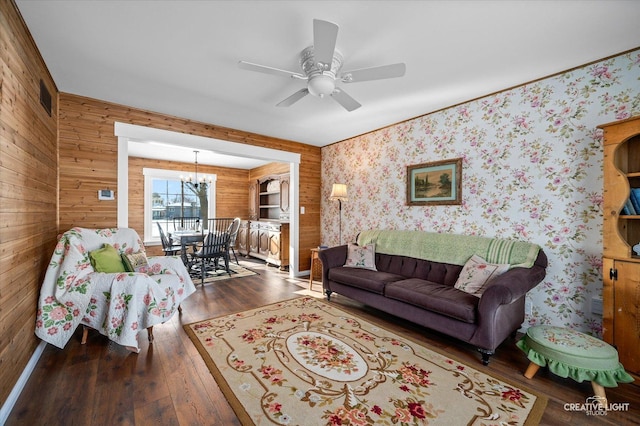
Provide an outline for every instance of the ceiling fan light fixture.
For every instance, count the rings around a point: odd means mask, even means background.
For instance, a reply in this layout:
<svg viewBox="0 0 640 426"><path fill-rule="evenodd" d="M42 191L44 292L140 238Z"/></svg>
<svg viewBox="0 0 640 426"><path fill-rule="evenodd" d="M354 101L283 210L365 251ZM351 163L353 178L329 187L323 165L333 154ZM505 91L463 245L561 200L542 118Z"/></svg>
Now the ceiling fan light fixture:
<svg viewBox="0 0 640 426"><path fill-rule="evenodd" d="M313 19L313 45L307 47L300 54L300 65L302 73L283 70L276 68L244 61L239 61L239 68L270 74L282 75L293 78L307 81L307 87L297 91L282 101L276 104L277 107L289 107L309 94L323 99L327 94L349 112L356 110L362 105L336 85L336 80L342 83L349 83L400 77L405 74L406 66L402 63L357 69L340 74L343 63L343 56L336 48L339 25L331 22Z"/></svg>
<svg viewBox="0 0 640 426"><path fill-rule="evenodd" d="M332 76L326 75L315 75L310 78L308 82L308 89L309 93L313 95L321 98L326 95L330 95L334 92L335 88L335 80Z"/></svg>

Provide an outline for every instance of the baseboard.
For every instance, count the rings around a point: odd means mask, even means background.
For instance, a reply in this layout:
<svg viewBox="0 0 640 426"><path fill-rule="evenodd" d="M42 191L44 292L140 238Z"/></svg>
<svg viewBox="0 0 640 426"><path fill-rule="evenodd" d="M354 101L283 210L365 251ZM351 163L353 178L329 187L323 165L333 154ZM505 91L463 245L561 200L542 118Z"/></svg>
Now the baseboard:
<svg viewBox="0 0 640 426"><path fill-rule="evenodd" d="M8 417L28 380L35 368L47 344L46 342L42 341L36 348L25 368L13 388L6 401L5 401L0 409L0 425L4 425L7 421Z"/></svg>
<svg viewBox="0 0 640 426"><path fill-rule="evenodd" d="M296 278L304 277L304 276L308 277L310 274L310 270L304 270L302 271L298 271Z"/></svg>

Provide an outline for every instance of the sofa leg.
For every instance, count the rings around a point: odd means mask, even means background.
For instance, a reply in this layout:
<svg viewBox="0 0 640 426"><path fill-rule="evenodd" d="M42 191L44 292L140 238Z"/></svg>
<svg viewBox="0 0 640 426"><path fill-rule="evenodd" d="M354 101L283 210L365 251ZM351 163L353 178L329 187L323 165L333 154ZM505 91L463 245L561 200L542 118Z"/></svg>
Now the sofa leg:
<svg viewBox="0 0 640 426"><path fill-rule="evenodd" d="M330 301L330 297L332 292L331 290L325 290L326 298L327 296L327 301Z"/></svg>
<svg viewBox="0 0 640 426"><path fill-rule="evenodd" d="M486 366L487 365L488 365L490 361L490 357L496 352L490 350L478 348L478 351L481 353L482 357L482 364Z"/></svg>

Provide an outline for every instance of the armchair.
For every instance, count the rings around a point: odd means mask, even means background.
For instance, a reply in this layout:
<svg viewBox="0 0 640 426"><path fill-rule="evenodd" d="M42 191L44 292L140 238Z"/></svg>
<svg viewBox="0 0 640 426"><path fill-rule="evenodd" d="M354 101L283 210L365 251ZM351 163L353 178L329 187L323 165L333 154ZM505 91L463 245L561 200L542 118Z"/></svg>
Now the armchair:
<svg viewBox="0 0 640 426"><path fill-rule="evenodd" d="M182 261L178 257L166 256L146 257L143 244L135 230L126 228L92 229L74 228L61 235L52 256L41 288L36 319L35 334L43 340L62 349L80 324L93 328L113 341L139 353L138 330L149 329L170 319L179 308L181 302L195 291L195 287ZM131 271L105 272L110 266L105 267L105 263L114 262L113 256L106 262L96 260L96 254L103 249L116 250L115 261L121 255Z"/></svg>

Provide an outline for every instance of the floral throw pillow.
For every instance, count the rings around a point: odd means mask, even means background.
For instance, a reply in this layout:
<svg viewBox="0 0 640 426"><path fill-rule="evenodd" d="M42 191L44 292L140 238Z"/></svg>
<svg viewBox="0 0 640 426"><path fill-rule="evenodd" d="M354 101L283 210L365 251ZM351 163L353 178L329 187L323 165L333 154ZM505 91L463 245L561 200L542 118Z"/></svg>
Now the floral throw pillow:
<svg viewBox="0 0 640 426"><path fill-rule="evenodd" d="M362 268L364 269L377 270L375 264L375 244L369 244L364 246L348 243L348 252L347 259L344 265L346 267Z"/></svg>
<svg viewBox="0 0 640 426"><path fill-rule="evenodd" d="M494 264L488 263L481 257L477 255L473 255L465 264L454 286L454 288L464 291L478 297L480 297L484 291L486 285L495 277L509 270L510 264Z"/></svg>
<svg viewBox="0 0 640 426"><path fill-rule="evenodd" d="M149 264L145 252L138 252L129 254L123 253L122 256L122 260L127 272L147 272Z"/></svg>

